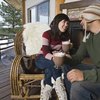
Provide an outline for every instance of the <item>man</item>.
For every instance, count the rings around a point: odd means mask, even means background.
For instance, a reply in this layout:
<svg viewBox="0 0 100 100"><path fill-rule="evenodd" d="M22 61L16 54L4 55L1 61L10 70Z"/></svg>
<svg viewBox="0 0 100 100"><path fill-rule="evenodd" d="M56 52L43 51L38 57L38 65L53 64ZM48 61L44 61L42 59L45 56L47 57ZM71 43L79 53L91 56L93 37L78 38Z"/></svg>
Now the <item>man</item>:
<svg viewBox="0 0 100 100"><path fill-rule="evenodd" d="M65 62L70 62L70 67L70 71L66 74L68 81L72 82L71 83L70 96L70 100L100 100L100 4L95 4L88 7L82 12L81 17L82 19L81 24L85 30L85 34L82 42L76 54L71 57L70 61L69 60ZM84 65L77 66L85 57L87 54L89 55L94 65L93 66L89 65L88 66ZM86 31L90 31L90 32L87 36ZM68 68L67 66L66 68Z"/></svg>

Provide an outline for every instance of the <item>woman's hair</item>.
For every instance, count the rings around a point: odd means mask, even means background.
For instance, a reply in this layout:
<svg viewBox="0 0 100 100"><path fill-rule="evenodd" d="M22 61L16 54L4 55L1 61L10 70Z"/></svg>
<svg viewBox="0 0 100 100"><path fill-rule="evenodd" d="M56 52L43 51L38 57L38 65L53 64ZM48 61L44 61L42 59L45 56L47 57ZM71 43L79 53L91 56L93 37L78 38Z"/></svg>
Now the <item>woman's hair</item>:
<svg viewBox="0 0 100 100"><path fill-rule="evenodd" d="M53 21L51 22L50 26L52 33L51 35L53 38L58 38L59 37L59 33L61 33L61 31L59 30L58 25L60 21L64 20L69 22L70 21L69 18L67 15L62 13L57 15L54 17ZM63 34L63 36L64 34L68 34L68 30L65 31ZM61 34L62 35L62 34Z"/></svg>

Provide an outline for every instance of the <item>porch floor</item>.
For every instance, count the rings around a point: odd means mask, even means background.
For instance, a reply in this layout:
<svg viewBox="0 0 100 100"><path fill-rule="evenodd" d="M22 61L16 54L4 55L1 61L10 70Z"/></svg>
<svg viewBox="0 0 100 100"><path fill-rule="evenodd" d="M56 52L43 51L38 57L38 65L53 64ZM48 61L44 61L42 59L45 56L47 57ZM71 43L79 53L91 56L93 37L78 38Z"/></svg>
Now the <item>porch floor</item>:
<svg viewBox="0 0 100 100"><path fill-rule="evenodd" d="M10 85L10 65L6 66L2 64L0 64L0 100L11 100L10 95L10 88L11 90Z"/></svg>
<svg viewBox="0 0 100 100"><path fill-rule="evenodd" d="M0 60L0 100L11 100L11 96L10 95L11 91L10 82L10 69L12 61L15 55L14 52L13 48L9 49L7 51L3 52L2 51L2 56Z"/></svg>

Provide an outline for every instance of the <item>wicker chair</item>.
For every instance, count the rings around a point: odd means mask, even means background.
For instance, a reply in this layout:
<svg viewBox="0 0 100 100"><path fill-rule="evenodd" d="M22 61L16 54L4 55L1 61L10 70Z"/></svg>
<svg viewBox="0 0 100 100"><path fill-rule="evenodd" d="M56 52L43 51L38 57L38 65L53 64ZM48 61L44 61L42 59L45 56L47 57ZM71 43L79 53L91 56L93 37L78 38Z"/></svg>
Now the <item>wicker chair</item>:
<svg viewBox="0 0 100 100"><path fill-rule="evenodd" d="M39 89L36 89L40 87L40 82L38 81L44 78L43 72L42 74L42 71L39 70L35 68L35 64L34 62L36 55L37 54L27 55L26 56L26 51L25 53L26 48L24 43L22 42L24 41L23 36L23 32L21 33L17 33L15 39L14 43L15 47L15 51L16 55L13 61L10 72L10 76L11 92L11 99L22 99L26 100L28 99L39 100L40 96L41 95L35 93L38 92L39 94ZM32 38L37 38L36 36ZM41 43L40 39L39 40ZM33 29L34 31L34 28ZM36 44L37 46L37 43Z"/></svg>

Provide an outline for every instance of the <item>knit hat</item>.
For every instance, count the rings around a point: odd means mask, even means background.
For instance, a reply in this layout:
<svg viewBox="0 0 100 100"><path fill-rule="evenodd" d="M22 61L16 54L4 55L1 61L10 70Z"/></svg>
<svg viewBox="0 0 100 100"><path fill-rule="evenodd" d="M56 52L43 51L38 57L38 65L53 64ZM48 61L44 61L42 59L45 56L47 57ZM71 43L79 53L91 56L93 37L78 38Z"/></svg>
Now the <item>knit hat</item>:
<svg viewBox="0 0 100 100"><path fill-rule="evenodd" d="M95 4L87 7L81 14L81 17L84 17L86 20L91 21L100 19L100 2L99 4Z"/></svg>
<svg viewBox="0 0 100 100"><path fill-rule="evenodd" d="M100 20L100 3L92 5L89 6L83 11L82 12L80 15L81 18L85 18L87 20L85 24L85 34L83 40L83 42L86 42L86 39L90 37L88 36L90 35L86 36L86 31L87 23L90 22L94 21L95 20Z"/></svg>

